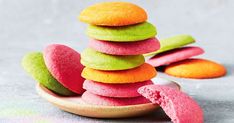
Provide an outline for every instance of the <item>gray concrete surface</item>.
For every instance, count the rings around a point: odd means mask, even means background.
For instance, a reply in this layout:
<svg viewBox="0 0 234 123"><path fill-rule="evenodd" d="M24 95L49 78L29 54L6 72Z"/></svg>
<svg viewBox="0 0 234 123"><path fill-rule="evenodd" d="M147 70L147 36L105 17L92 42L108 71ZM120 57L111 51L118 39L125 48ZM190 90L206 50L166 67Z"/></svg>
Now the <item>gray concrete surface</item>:
<svg viewBox="0 0 234 123"><path fill-rule="evenodd" d="M163 113L156 113L149 115L135 118L123 119L95 119L83 117L64 112L58 109L43 99L39 97L35 91L35 81L30 78L23 70L20 64L21 59L24 54L31 51L41 51L47 45L53 43L60 43L68 45L80 52L87 46L88 38L83 31L87 25L77 21L76 17L82 9L90 5L99 1L91 0L87 1L75 0L0 0L0 122L22 122L26 123L37 122L119 122L170 122ZM204 110L205 123L234 123L234 75L234 43L233 39L234 29L234 0L153 0L155 1L132 0L131 2L138 4L147 10L149 17L149 21L158 27L158 37L162 38L178 34L184 33L193 35L197 41L196 45L200 46L205 49L206 53L200 57L216 61L226 66L228 73L225 77L214 79L197 80L191 79L181 79L168 76L162 73L159 74L160 77L168 78L176 81L182 85L183 90L196 99Z"/></svg>

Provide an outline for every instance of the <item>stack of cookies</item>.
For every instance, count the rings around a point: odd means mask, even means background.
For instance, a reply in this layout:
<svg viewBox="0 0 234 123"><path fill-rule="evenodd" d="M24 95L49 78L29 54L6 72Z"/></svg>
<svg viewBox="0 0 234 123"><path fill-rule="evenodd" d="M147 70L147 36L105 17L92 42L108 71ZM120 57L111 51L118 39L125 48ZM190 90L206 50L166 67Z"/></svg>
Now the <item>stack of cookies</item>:
<svg viewBox="0 0 234 123"><path fill-rule="evenodd" d="M145 61L155 67L157 67L164 68L160 70L162 70L167 74L178 77L185 78L203 79L208 78L212 78L224 76L226 74L226 70L225 67L215 62L209 60L198 58L193 58L204 53L204 51L201 47L197 46L186 46L195 42L195 40L192 36L184 34L179 34L181 35L178 35L160 40L160 49L150 53L144 54L146 56L154 56Z"/></svg>
<svg viewBox="0 0 234 123"><path fill-rule="evenodd" d="M146 12L138 6L127 2L106 2L102 3L96 4L85 9L80 13L79 19L84 22L90 24L87 29L87 35L91 38L89 42L88 48L81 53L81 62L85 67L82 72L82 76L86 79L82 87L87 91L83 93L82 98L86 103L98 105L118 106L150 103L147 99L141 96L137 91L138 88L145 85L153 84L150 79L156 76L156 71L153 66L146 63L142 54L149 53L158 50L160 47L159 41L155 37L157 33L155 27L147 21L147 16Z"/></svg>
<svg viewBox="0 0 234 123"><path fill-rule="evenodd" d="M155 67L163 66L168 65L172 63L178 62L193 57L200 55L204 53L204 50L201 48L197 46L185 46L195 42L195 40L192 36L184 34L179 34L181 35L178 35L167 38L160 40L160 42L161 46L159 50L149 53L143 55L148 56L153 56L146 62L148 63Z"/></svg>

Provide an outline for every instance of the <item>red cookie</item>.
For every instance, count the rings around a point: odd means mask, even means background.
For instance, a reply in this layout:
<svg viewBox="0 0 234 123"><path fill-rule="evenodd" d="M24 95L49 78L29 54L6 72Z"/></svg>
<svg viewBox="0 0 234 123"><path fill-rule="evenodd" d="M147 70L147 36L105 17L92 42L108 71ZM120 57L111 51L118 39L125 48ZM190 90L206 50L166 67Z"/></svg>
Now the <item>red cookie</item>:
<svg viewBox="0 0 234 123"><path fill-rule="evenodd" d="M150 38L141 41L131 42L117 42L105 41L93 39L90 40L88 45L89 47L94 49L97 51L108 54L117 55L138 55L147 53L155 51L159 49L160 48L160 44L157 38Z"/></svg>
<svg viewBox="0 0 234 123"><path fill-rule="evenodd" d="M83 88L92 93L95 94L108 97L120 97L124 98L129 97L134 97L141 96L137 91L137 89L145 85L153 84L154 83L150 80L141 82L134 83L122 84L112 84L97 82L90 80L85 80L84 85L83 83Z"/></svg>
<svg viewBox="0 0 234 123"><path fill-rule="evenodd" d="M133 105L149 103L151 102L145 98L146 97L141 96L129 98L121 98L109 97L101 96L91 93L87 91L83 93L82 98L86 103L96 105L113 106L122 106Z"/></svg>
<svg viewBox="0 0 234 123"><path fill-rule="evenodd" d="M171 119L173 123L202 123L204 122L203 117L203 112L199 105L197 104L195 100L194 100L186 94L180 91L166 86L156 85L147 85L138 89L138 92L145 97L155 104L159 104L165 112Z"/></svg>
<svg viewBox="0 0 234 123"><path fill-rule="evenodd" d="M190 47L185 47L179 48L165 52L158 54L148 60L147 63L151 64L152 66L156 67L164 65L168 65L172 63L181 61L189 58L192 57L199 55L204 53L204 50L202 48L193 46L188 46Z"/></svg>
<svg viewBox="0 0 234 123"><path fill-rule="evenodd" d="M53 44L48 46L47 46L44 51L43 54L45 62L46 65L51 74L64 86L70 90L78 94L82 94L84 91L84 89L82 88L84 80L85 79L81 77L81 73L84 67L81 65L80 60L80 54L71 48L67 46L58 44Z"/></svg>

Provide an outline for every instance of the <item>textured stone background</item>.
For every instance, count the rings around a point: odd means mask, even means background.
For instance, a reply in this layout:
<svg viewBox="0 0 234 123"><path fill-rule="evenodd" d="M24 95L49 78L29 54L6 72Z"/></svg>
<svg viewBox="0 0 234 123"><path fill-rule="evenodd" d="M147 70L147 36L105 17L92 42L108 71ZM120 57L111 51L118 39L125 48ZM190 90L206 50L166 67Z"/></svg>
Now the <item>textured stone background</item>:
<svg viewBox="0 0 234 123"><path fill-rule="evenodd" d="M78 16L80 11L89 5L101 1L95 0L91 0L87 1L81 0L0 0L0 122L32 122L36 121L47 122L74 122L78 121L87 122L162 122L170 122L162 112L159 117L154 114L142 117L127 119L111 119L107 120L95 119L77 116L60 110L38 96L35 91L35 81L30 78L22 69L20 62L22 57L26 52L33 51L41 51L47 45L53 43L60 43L68 45L81 52L86 46L88 39L84 32L86 25L77 21L76 16ZM197 80L189 79L181 79L168 76L160 72L159 76L171 79L181 84L184 91L196 99L204 110L206 123L234 123L234 65L234 43L233 39L234 29L234 0L228 0L153 0L150 1L136 0L130 2L136 3L146 9L149 15L149 21L158 27L158 37L162 38L178 34L185 33L193 35L197 41L196 45L200 46L205 49L206 53L200 57L216 61L226 66L228 73L225 77L216 79Z"/></svg>

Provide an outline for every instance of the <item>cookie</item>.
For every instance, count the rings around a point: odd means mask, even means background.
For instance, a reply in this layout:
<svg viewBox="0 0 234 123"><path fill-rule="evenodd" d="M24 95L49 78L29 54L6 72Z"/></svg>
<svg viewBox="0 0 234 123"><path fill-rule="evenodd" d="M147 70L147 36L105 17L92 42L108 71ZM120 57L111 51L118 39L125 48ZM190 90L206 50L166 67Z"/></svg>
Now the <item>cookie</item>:
<svg viewBox="0 0 234 123"><path fill-rule="evenodd" d="M134 68L139 66L143 64L145 60L144 59L143 55L130 55L124 56L110 55L99 52L94 50L90 48L86 48L81 54L81 62L84 66L95 69L100 70L124 70Z"/></svg>
<svg viewBox="0 0 234 123"><path fill-rule="evenodd" d="M150 38L145 40L134 42L115 42L103 41L92 39L89 42L89 47L96 50L97 51L108 54L115 55L138 55L147 53L158 50L160 47L159 41L155 38Z"/></svg>
<svg viewBox="0 0 234 123"><path fill-rule="evenodd" d="M73 49L67 46L59 44L51 44L45 48L43 54L45 62L46 65L51 74L64 86L70 90L78 94L82 94L84 91L84 89L82 88L84 80L84 78L80 76L83 69L83 65L80 62L80 54Z"/></svg>
<svg viewBox="0 0 234 123"><path fill-rule="evenodd" d="M122 26L135 24L143 22L147 20L147 15L144 9L134 4L127 2L103 2L101 3L95 4L86 8L80 13L79 20L93 25L110 26Z"/></svg>
<svg viewBox="0 0 234 123"><path fill-rule="evenodd" d="M223 76L226 74L226 70L225 67L219 64L212 61L207 60L203 59L188 59L178 62L174 63L170 65L165 68L165 73L166 73L173 76L184 78L193 78L197 79L214 78Z"/></svg>
<svg viewBox="0 0 234 123"><path fill-rule="evenodd" d="M150 80L145 81L141 82L134 83L122 84L110 84L97 82L90 80L85 80L84 85L83 83L83 88L92 93L98 95L108 97L119 97L124 98L135 97L142 96L137 92L138 88L139 88L145 85L153 84L154 83Z"/></svg>
<svg viewBox="0 0 234 123"><path fill-rule="evenodd" d="M117 27L107 27L101 26L89 25L86 31L86 34L90 37L98 40L102 40L116 42L134 42L147 39L149 38L153 38L157 34L156 29L152 24L147 22L143 22L143 23L127 26Z"/></svg>
<svg viewBox="0 0 234 123"><path fill-rule="evenodd" d="M141 104L150 103L150 101L143 97L142 96L129 98L119 98L109 97L101 96L91 93L87 91L85 91L82 96L83 97L81 97L84 102L90 104L96 105L111 106L123 106L134 105Z"/></svg>
<svg viewBox="0 0 234 123"><path fill-rule="evenodd" d="M169 116L173 123L204 123L203 112L201 108L196 102L195 100L194 100L186 94L180 91L166 86L156 85L147 85L138 89L138 92L145 97L151 101L152 103L160 105L167 115Z"/></svg>
<svg viewBox="0 0 234 123"><path fill-rule="evenodd" d="M185 47L179 48L165 52L158 54L148 60L147 59L147 63L148 63L155 67L166 65L168 65L172 63L184 60L194 56L196 56L204 53L204 50L199 47L198 47L192 46L194 47Z"/></svg>
<svg viewBox="0 0 234 123"><path fill-rule="evenodd" d="M195 40L192 36L183 34L179 35L178 35L164 39L160 40L160 49L156 51L146 54L143 55L147 56L150 56L160 53L174 49L190 44L195 42Z"/></svg>
<svg viewBox="0 0 234 123"><path fill-rule="evenodd" d="M33 79L34 79L41 84L52 91L56 93L61 95L68 96L74 95L76 94L66 88L62 85L51 75L46 66L44 62L43 55L41 52L32 52L25 55L22 60L22 65L25 71L31 75Z"/></svg>
<svg viewBox="0 0 234 123"><path fill-rule="evenodd" d="M136 68L131 69L127 70L115 71L106 71L96 70L91 68L85 67L83 71L82 72L82 76L87 79L90 80L91 80L104 83L110 83L114 84L114 83L118 84L131 83L140 82L144 81L149 80L156 76L157 73L154 67L146 63L144 63L144 64Z"/></svg>

